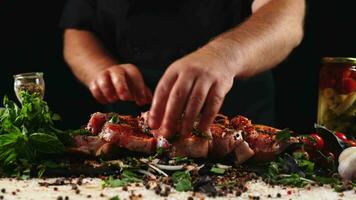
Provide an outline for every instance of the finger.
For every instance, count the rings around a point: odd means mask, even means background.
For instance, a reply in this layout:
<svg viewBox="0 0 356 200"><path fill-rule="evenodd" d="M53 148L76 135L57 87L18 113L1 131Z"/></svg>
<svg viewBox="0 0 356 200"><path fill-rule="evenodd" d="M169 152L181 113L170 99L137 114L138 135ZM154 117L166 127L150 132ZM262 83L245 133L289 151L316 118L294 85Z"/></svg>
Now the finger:
<svg viewBox="0 0 356 200"><path fill-rule="evenodd" d="M101 92L99 87L98 86L94 81L90 86L89 89L91 92L91 93L96 100L100 103L102 104L106 104L108 103L105 98Z"/></svg>
<svg viewBox="0 0 356 200"><path fill-rule="evenodd" d="M101 92L105 98L107 102L112 103L116 101L117 99L116 92L114 87L111 81L111 79L109 73L106 73L102 75L96 80L96 83L99 87L101 91Z"/></svg>
<svg viewBox="0 0 356 200"><path fill-rule="evenodd" d="M180 120L190 93L195 80L193 77L189 77L182 75L180 76L179 76L174 86L173 87L168 99L163 120L162 121L162 125L161 125L163 133L166 138L168 138L174 133L176 133L177 129L177 125L180 124Z"/></svg>
<svg viewBox="0 0 356 200"><path fill-rule="evenodd" d="M150 128L154 129L158 129L160 126L164 115L167 102L170 92L173 86L177 79L178 75L177 73L170 71L166 71L166 72L161 79L158 84L153 96L151 108L150 108L148 124L149 124Z"/></svg>
<svg viewBox="0 0 356 200"><path fill-rule="evenodd" d="M152 101L152 93L150 89L146 86L145 95L146 99L145 100L145 104L150 104Z"/></svg>
<svg viewBox="0 0 356 200"><path fill-rule="evenodd" d="M146 88L143 77L142 76L139 70L134 66L130 64L126 64L128 65L123 66L127 74L127 78L129 79L130 86L128 87L131 87L131 93L134 97L136 102L138 105L142 105L145 104L145 98L146 100L145 92Z"/></svg>
<svg viewBox="0 0 356 200"><path fill-rule="evenodd" d="M215 83L210 89L210 90L205 103L201 119L198 128L203 131L207 131L208 127L213 121L216 115L219 111L221 107L224 100L226 94L229 89L224 88L217 83Z"/></svg>
<svg viewBox="0 0 356 200"><path fill-rule="evenodd" d="M125 101L133 100L132 94L130 92L125 75L125 71L124 70L119 68L120 67L113 67L110 74L111 78L111 80L115 89L116 93L120 100Z"/></svg>
<svg viewBox="0 0 356 200"><path fill-rule="evenodd" d="M209 81L204 80L204 78L199 78L196 82L193 89L187 102L187 105L184 114L184 116L182 124L181 134L184 135L191 131L192 128L196 119L202 108L212 85L213 84Z"/></svg>

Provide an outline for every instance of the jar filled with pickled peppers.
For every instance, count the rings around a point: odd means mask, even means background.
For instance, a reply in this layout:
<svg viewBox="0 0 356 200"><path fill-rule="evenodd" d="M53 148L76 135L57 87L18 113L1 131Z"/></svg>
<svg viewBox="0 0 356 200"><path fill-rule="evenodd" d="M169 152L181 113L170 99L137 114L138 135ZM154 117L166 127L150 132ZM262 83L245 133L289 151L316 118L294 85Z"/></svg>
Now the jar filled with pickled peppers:
<svg viewBox="0 0 356 200"><path fill-rule="evenodd" d="M319 92L318 113L317 120L319 124L323 125L332 130L344 133L350 138L356 138L356 58L344 57L324 57L322 60L322 65L320 71Z"/></svg>

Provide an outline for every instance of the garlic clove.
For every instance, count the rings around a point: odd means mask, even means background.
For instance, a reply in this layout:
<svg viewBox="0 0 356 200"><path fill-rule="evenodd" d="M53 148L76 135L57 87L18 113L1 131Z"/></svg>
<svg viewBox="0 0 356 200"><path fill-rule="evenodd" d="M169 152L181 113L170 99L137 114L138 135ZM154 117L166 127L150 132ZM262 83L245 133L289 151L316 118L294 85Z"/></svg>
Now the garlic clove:
<svg viewBox="0 0 356 200"><path fill-rule="evenodd" d="M340 162L338 163L343 162L341 161L345 159L354 153L356 154L356 147L350 147L342 151L341 155L340 153L338 160Z"/></svg>
<svg viewBox="0 0 356 200"><path fill-rule="evenodd" d="M356 180L356 153L355 148L351 149L350 147L342 152L343 155L340 155L339 160L339 162L338 171L341 177L348 180Z"/></svg>

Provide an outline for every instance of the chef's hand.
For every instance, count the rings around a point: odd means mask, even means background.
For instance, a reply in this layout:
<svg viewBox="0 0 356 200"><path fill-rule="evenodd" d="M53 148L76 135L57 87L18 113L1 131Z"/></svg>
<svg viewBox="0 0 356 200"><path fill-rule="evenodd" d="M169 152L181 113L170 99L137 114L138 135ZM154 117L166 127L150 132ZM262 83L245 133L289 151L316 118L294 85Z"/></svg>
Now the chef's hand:
<svg viewBox="0 0 356 200"><path fill-rule="evenodd" d="M206 131L210 123L214 120L215 116L219 111L223 102L225 96L232 87L235 74L233 67L229 66L227 60L217 52L212 49L200 49L178 60L170 65L160 80L154 94L149 117L149 126L153 129L160 128L160 132L164 137L169 138L173 134L180 131L183 135L189 133L197 116L201 113L200 122L198 128L203 131ZM181 123L181 118L183 113L182 125L179 131L177 125Z"/></svg>
<svg viewBox="0 0 356 200"><path fill-rule="evenodd" d="M152 100L152 94L149 88L145 84L142 76L140 72L137 67L131 64L123 64L119 65L115 65L100 71L101 72L94 72L87 85L92 94L98 102L103 104L112 103L120 100L123 101L135 101L137 105L143 106L141 105L149 104Z"/></svg>

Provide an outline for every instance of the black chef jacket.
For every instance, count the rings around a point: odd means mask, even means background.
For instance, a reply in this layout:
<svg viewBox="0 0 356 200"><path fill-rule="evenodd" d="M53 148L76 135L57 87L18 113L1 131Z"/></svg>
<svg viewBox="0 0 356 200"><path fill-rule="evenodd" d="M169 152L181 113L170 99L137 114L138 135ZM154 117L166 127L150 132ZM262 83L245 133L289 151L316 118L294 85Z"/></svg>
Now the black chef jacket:
<svg viewBox="0 0 356 200"><path fill-rule="evenodd" d="M60 24L61 28L71 28L91 31L97 35L107 49L122 63L131 63L137 66L143 75L147 85L153 90L164 71L171 63L202 46L216 36L236 26L248 17L251 13L251 0L69 0L64 10ZM271 72L266 72L246 80L235 81L234 85L226 97L222 108L220 112L229 116L240 114L248 117L257 123L272 124L274 119L274 90ZM120 113L135 114L143 110L132 103L121 102L109 106L112 110Z"/></svg>

